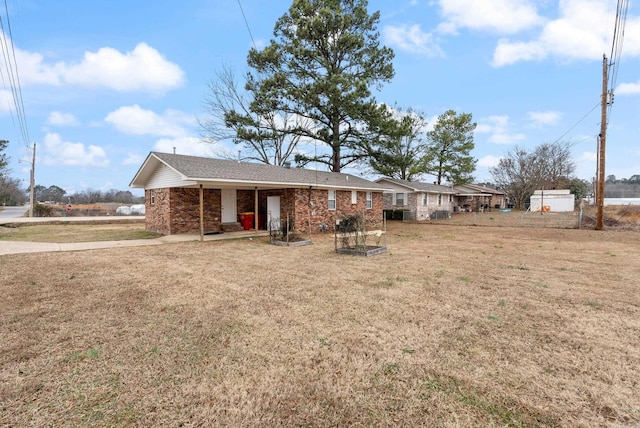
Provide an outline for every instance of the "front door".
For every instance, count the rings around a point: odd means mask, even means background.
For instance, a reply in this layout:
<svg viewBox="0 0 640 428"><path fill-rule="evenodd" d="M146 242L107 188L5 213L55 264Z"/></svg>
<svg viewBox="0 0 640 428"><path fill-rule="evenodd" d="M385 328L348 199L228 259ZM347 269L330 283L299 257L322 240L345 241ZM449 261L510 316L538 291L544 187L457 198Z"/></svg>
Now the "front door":
<svg viewBox="0 0 640 428"><path fill-rule="evenodd" d="M236 189L221 189L221 199L222 223L233 223L237 222L237 206Z"/></svg>
<svg viewBox="0 0 640 428"><path fill-rule="evenodd" d="M267 196L267 222L269 230L279 230L280 226L280 196Z"/></svg>

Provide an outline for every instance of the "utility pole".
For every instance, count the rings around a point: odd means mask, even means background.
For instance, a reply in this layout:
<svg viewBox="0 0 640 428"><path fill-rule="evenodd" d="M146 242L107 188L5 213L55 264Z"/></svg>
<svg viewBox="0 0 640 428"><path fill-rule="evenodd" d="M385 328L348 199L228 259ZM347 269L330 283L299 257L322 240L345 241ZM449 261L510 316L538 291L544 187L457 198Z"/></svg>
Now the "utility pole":
<svg viewBox="0 0 640 428"><path fill-rule="evenodd" d="M607 107L609 103L608 84L608 65L606 55L603 55L603 74L602 89L601 112L601 129L599 137L598 164L598 171L596 195L597 213L596 226L596 230L603 230L604 202L605 174L605 152L607 125Z"/></svg>
<svg viewBox="0 0 640 428"><path fill-rule="evenodd" d="M30 179L30 198L29 217L33 217L34 199L35 189L35 173L36 151L36 142L33 145L33 156L31 164Z"/></svg>

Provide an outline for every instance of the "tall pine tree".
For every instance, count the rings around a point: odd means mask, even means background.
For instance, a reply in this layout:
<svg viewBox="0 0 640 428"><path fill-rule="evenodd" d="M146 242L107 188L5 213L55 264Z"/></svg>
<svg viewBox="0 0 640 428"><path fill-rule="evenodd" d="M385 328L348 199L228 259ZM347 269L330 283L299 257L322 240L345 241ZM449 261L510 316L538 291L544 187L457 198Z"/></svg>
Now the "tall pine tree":
<svg viewBox="0 0 640 428"><path fill-rule="evenodd" d="M439 116L433 130L427 133L428 142L426 152L427 172L437 177L437 184L441 184L445 180L453 184L462 184L472 182L477 160L469 154L474 147L473 134L477 124L472 122L472 115L463 113L458 115L455 111L450 110Z"/></svg>
<svg viewBox="0 0 640 428"><path fill-rule="evenodd" d="M327 164L332 171L339 172L343 167L365 158L369 126L382 118L371 91L372 87L380 88L382 84L391 80L394 75L392 60L394 55L391 49L380 45L377 28L380 12L369 14L366 0L295 0L288 12L277 21L274 31L275 39L263 50L251 49L247 61L252 70L248 73L247 89L253 93L252 111L263 114L273 111L280 111L310 119L313 125L290 130L298 135L322 142L330 147L332 154L309 157L302 156L297 159L303 163L314 161Z"/></svg>

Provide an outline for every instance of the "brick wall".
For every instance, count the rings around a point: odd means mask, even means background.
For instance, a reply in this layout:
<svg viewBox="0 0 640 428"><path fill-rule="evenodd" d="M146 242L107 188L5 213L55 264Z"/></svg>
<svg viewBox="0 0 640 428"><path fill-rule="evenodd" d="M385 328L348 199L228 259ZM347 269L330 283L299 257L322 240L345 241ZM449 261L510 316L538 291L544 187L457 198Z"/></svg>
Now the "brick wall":
<svg viewBox="0 0 640 428"><path fill-rule="evenodd" d="M155 189L151 190L145 190L145 230L165 234L170 234L170 189ZM151 201L151 195L154 194L154 201L152 205Z"/></svg>
<svg viewBox="0 0 640 428"><path fill-rule="evenodd" d="M286 221L287 215L292 216L295 229L298 233L316 232L322 229L332 230L336 220L342 216L364 213L367 221L367 227L382 227L383 196L382 192L372 192L372 209L366 209L366 192L358 192L357 203L351 204L351 191L336 191L336 210L328 210L328 191L321 189L285 189L279 192L281 199L281 215L282 221ZM266 192L260 192L264 197L266 207Z"/></svg>
<svg viewBox="0 0 640 428"><path fill-rule="evenodd" d="M259 207L258 212L259 228L264 230L267 220L267 196L280 196L280 211L283 222L288 214L292 216L296 231L300 233L317 232L323 226L332 231L336 220L344 216L364 213L368 228L378 228L382 227L383 197L382 192L372 192L372 209L366 209L366 192L357 192L357 204L352 204L351 191L336 191L336 210L328 210L328 191L319 189L281 189L277 190L259 191ZM155 203L151 206L149 189L145 192L146 206L146 229L164 234L199 233L200 229L199 210L199 188L171 188L169 189L155 189ZM204 189L204 225L205 233L220 230L221 220L221 191L214 189ZM254 190L237 190L237 212L253 212L255 208Z"/></svg>
<svg viewBox="0 0 640 428"><path fill-rule="evenodd" d="M150 199L151 190L145 191L146 207L147 213L152 213L145 215L146 230L154 231L165 234L200 233L200 213L199 188L170 188L168 189L155 189L155 203L151 206ZM221 222L221 195L220 190L212 189L203 189L203 216L205 233L219 231Z"/></svg>
<svg viewBox="0 0 640 428"><path fill-rule="evenodd" d="M375 228L381 228L383 220L383 211L384 201L382 192L372 192L372 209L366 209L366 191L357 191L357 202L352 205L352 196L351 191L338 190L336 193L336 211L331 211L327 210L329 218L325 217L326 224L329 226L329 230L332 230L336 221L343 217L359 214L365 215L366 227L370 229ZM324 202L323 207L327 208L328 200L328 192L324 190Z"/></svg>

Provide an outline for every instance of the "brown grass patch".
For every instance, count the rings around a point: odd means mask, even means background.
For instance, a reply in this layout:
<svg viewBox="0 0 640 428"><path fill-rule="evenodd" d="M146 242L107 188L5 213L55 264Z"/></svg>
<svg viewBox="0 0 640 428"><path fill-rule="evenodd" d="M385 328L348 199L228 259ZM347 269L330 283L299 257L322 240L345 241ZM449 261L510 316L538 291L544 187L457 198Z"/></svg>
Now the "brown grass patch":
<svg viewBox="0 0 640 428"><path fill-rule="evenodd" d="M295 248L268 246L268 238L63 253L0 256L0 426L130 426L276 426L625 426L640 423L640 296L637 291L640 260L640 234L633 232L390 224L387 239L389 252L369 258L335 255L331 234L313 236L313 245Z"/></svg>
<svg viewBox="0 0 640 428"><path fill-rule="evenodd" d="M120 240L147 239L160 237L158 233L146 231L143 223L138 222L134 223L74 224L69 223L53 224L22 223L12 225L15 227L0 227L0 240L65 243Z"/></svg>

